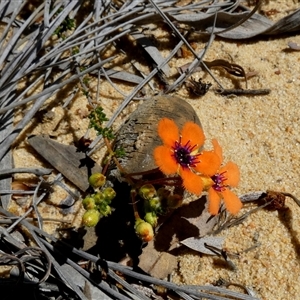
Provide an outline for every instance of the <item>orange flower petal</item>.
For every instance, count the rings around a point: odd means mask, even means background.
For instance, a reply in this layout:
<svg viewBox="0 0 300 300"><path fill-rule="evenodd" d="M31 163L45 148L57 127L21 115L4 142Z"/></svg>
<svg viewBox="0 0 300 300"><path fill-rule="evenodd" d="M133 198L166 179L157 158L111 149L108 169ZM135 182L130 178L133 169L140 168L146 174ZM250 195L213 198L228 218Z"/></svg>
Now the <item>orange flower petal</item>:
<svg viewBox="0 0 300 300"><path fill-rule="evenodd" d="M200 176L197 175L187 168L183 169L184 168L180 168L180 176L182 177L183 181L183 185L186 190L194 194L199 195L202 193L203 187L203 183Z"/></svg>
<svg viewBox="0 0 300 300"><path fill-rule="evenodd" d="M220 159L217 154L213 151L203 151L199 157L198 156L198 160L201 161L195 166L195 170L203 174L204 175L212 176L217 172L220 167L221 163Z"/></svg>
<svg viewBox="0 0 300 300"><path fill-rule="evenodd" d="M228 178L224 181L224 184L232 187L236 187L238 185L240 178L240 172L238 167L235 163L231 162L228 162L225 166L220 169L219 173L226 172L224 177Z"/></svg>
<svg viewBox="0 0 300 300"><path fill-rule="evenodd" d="M239 212L243 205L239 198L231 191L228 189L225 190L221 192L221 193L223 197L226 208L231 214L236 214Z"/></svg>
<svg viewBox="0 0 300 300"><path fill-rule="evenodd" d="M212 143L214 148L214 152L217 154L220 159L221 163L223 160L222 149L217 140L216 139L212 139Z"/></svg>
<svg viewBox="0 0 300 300"><path fill-rule="evenodd" d="M221 199L218 193L212 188L211 187L208 191L208 199L209 201L208 210L211 215L217 215L219 210L220 204Z"/></svg>
<svg viewBox="0 0 300 300"><path fill-rule="evenodd" d="M160 120L158 126L158 133L161 139L165 145L170 147L174 146L175 141L179 141L179 130L176 124L173 120L166 118L164 118Z"/></svg>
<svg viewBox="0 0 300 300"><path fill-rule="evenodd" d="M190 122L186 122L183 127L181 133L181 137L182 135L181 141L182 145L184 145L190 141L190 143L193 147L193 145L197 145L197 148L201 148L204 143L205 137L203 131L200 126L199 127L196 123Z"/></svg>
<svg viewBox="0 0 300 300"><path fill-rule="evenodd" d="M175 159L172 155L172 152L170 147L164 146L159 146L154 149L154 159L156 164L159 168L164 174L169 175L173 174L177 172L178 166Z"/></svg>
<svg viewBox="0 0 300 300"><path fill-rule="evenodd" d="M166 175L170 175L176 173L178 167L176 161L172 155L172 153L171 148L170 148L166 146L159 146L154 149L154 159L156 164L162 172Z"/></svg>

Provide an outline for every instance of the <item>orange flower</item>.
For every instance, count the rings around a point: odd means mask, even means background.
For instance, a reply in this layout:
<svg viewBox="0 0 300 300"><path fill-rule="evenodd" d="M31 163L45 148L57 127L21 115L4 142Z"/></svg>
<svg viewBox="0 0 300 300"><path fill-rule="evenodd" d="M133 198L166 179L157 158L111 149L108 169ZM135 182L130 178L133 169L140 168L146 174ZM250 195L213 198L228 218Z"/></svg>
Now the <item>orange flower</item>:
<svg viewBox="0 0 300 300"><path fill-rule="evenodd" d="M233 214L237 214L242 207L242 203L238 197L234 193L229 190L229 187L235 187L239 184L240 175L238 166L234 162L229 162L221 168L221 164L220 164L218 172L211 177L213 182L211 186L208 190L209 207L209 211L212 215L216 215L218 213L221 200L222 199L224 200L225 206L228 211ZM222 163L222 150L216 139L212 140L215 152L219 157Z"/></svg>
<svg viewBox="0 0 300 300"><path fill-rule="evenodd" d="M160 120L158 127L158 133L164 144L155 148L154 155L155 163L165 175L179 174L183 181L183 185L186 190L197 195L200 195L203 189L203 183L200 176L196 173L200 173L211 177L216 171L220 165L220 158L212 151L205 151L199 152L204 142L205 138L203 131L198 125L192 122L186 122L183 127L180 133L176 124L172 119L164 118Z"/></svg>

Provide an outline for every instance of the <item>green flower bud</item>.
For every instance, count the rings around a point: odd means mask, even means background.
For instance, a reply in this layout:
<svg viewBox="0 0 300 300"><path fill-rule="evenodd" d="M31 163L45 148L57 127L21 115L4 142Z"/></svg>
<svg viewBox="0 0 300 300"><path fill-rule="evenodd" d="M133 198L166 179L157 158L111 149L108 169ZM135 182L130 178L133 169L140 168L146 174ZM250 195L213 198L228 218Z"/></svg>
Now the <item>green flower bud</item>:
<svg viewBox="0 0 300 300"><path fill-rule="evenodd" d="M181 195L175 194L174 195L170 195L167 199L167 207L170 208L174 209L179 207L181 206L183 201L183 197Z"/></svg>
<svg viewBox="0 0 300 300"><path fill-rule="evenodd" d="M89 178L89 183L93 188L97 188L101 187L105 184L106 178L103 174L99 173L96 173L92 174Z"/></svg>
<svg viewBox="0 0 300 300"><path fill-rule="evenodd" d="M110 206L106 204L102 205L101 204L101 208L100 206L99 209L100 213L104 216L107 216L111 214L112 210Z"/></svg>
<svg viewBox="0 0 300 300"><path fill-rule="evenodd" d="M111 187L106 187L108 188L105 188L102 192L104 198L107 204L110 204L113 199L115 198L116 194L115 190Z"/></svg>
<svg viewBox="0 0 300 300"><path fill-rule="evenodd" d="M154 236L154 234L152 226L148 223L144 221L141 219L137 219L135 225L135 230L138 237L144 242L148 242L152 240Z"/></svg>
<svg viewBox="0 0 300 300"><path fill-rule="evenodd" d="M94 194L93 197L96 205L98 206L105 202L105 199L102 192L98 192Z"/></svg>
<svg viewBox="0 0 300 300"><path fill-rule="evenodd" d="M101 217L101 215L99 211L95 209L91 209L86 211L82 218L82 224L85 226L91 227L96 226L96 225L99 221Z"/></svg>
<svg viewBox="0 0 300 300"><path fill-rule="evenodd" d="M153 212L147 212L145 215L144 220L152 226L153 228L157 226L157 223L158 219L155 213Z"/></svg>
<svg viewBox="0 0 300 300"><path fill-rule="evenodd" d="M146 210L156 211L159 211L161 208L161 202L159 198L160 197L155 197L151 199L148 202L149 209Z"/></svg>
<svg viewBox="0 0 300 300"><path fill-rule="evenodd" d="M146 200L150 200L151 199L157 195L156 191L153 185L151 184L146 184L141 187L140 187L139 191L139 195L144 199Z"/></svg>
<svg viewBox="0 0 300 300"><path fill-rule="evenodd" d="M89 196L88 196L82 200L82 202L84 209L88 210L93 209L96 207L95 201L93 197Z"/></svg>

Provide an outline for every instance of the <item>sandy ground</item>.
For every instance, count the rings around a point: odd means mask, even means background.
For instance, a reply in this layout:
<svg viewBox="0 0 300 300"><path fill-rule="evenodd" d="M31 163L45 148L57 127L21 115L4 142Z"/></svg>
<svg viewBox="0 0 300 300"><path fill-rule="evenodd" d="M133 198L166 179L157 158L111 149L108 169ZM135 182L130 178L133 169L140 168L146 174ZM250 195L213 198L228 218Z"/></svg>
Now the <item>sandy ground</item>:
<svg viewBox="0 0 300 300"><path fill-rule="evenodd" d="M235 191L239 194L268 189L287 192L300 197L299 173L300 161L300 104L299 100L300 88L300 52L287 50L287 43L291 40L300 44L300 35L291 35L271 38L263 37L257 39L241 41L232 41L217 39L207 53L206 60L225 59L239 64L248 72L256 71L257 75L248 80L248 89L270 88L271 94L264 96L244 97L246 96L225 97L217 94L211 89L204 97L191 99L184 87L175 93L193 106L201 120L207 138L208 146L211 138L217 138L223 149L225 161L232 160L239 165L241 172L241 183ZM289 198L286 203L288 209L283 212L261 210L252 215L242 224L220 234L226 237L225 249L234 254L250 247L258 241L260 246L233 259L237 271L230 270L215 257L202 256L198 253L188 250L179 257L179 267L172 277L175 282L186 284L210 284L221 278L231 282L243 284L251 288L260 299L300 299L300 208ZM52 119L30 129L30 134L49 133L57 136L57 141L67 144L84 134L88 125L88 120L84 115L87 103L85 97L79 94L67 112L60 108L51 108L55 115ZM110 86L104 85L101 92L101 103L109 116L124 98ZM30 153L24 143L17 144L14 151L16 167L29 167L40 164L39 158ZM234 88L236 84L245 88L244 80L227 76L223 71L213 70L214 74L226 88ZM287 9L296 5L292 0L270 1L263 9L278 7L284 13L271 17L277 19L285 14ZM115 124L119 126L129 113L135 109L138 103L134 102L118 119ZM186 63L185 59L178 59L170 62L171 70ZM200 72L195 74L193 78L213 82L207 74ZM125 92L129 91L127 85L118 85ZM202 48L203 44L196 44L198 53ZM75 120L72 116L80 115L79 108L83 115ZM101 154L96 154L93 158L100 160ZM47 207L48 213L51 206L48 202Z"/></svg>

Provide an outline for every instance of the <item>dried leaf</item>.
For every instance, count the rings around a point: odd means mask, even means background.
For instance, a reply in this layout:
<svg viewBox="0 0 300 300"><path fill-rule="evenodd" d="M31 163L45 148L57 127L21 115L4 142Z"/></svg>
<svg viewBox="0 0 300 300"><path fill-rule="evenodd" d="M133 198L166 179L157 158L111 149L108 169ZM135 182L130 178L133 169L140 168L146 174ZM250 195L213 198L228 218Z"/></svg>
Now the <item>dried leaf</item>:
<svg viewBox="0 0 300 300"><path fill-rule="evenodd" d="M161 252L156 250L153 241L152 241L143 249L143 253L139 256L140 261L138 266L144 271L154 277L162 279L167 277L175 268L177 265L177 258L173 255L166 252Z"/></svg>
<svg viewBox="0 0 300 300"><path fill-rule="evenodd" d="M46 160L56 169L81 190L85 191L89 188L88 178L90 174L97 172L101 172L101 167L95 163L92 159L82 152L78 152L78 150L75 146L69 145L64 145L54 141L47 137L41 136L32 136L28 138L28 143Z"/></svg>
<svg viewBox="0 0 300 300"><path fill-rule="evenodd" d="M183 241L181 241L181 245L182 244L193 250L206 254L211 255L215 255L215 253L208 249L205 245L206 244L221 249L225 238L221 237L220 237L209 236L201 238L193 237L186 239Z"/></svg>
<svg viewBox="0 0 300 300"><path fill-rule="evenodd" d="M83 237L83 245L82 250L85 251L89 250L97 244L98 237L95 231L95 227L84 227L85 233Z"/></svg>
<svg viewBox="0 0 300 300"><path fill-rule="evenodd" d="M163 63L165 59L164 58L161 54L161 52L155 46L150 39L145 36L144 34L136 32L131 34L134 39L136 39L137 43L139 43L148 54L157 66ZM161 68L161 69L167 77L170 75L170 68L168 64L167 64Z"/></svg>
<svg viewBox="0 0 300 300"><path fill-rule="evenodd" d="M138 84L142 82L143 78L134 74L124 71L120 71L112 69L105 69L106 74L107 74L110 78L128 82L131 83ZM98 75L99 70L95 70L89 74ZM102 71L101 74L102 76Z"/></svg>
<svg viewBox="0 0 300 300"><path fill-rule="evenodd" d="M246 76L245 72L243 68L237 64L231 63L223 59L217 59L210 62L206 61L203 62L207 65L207 67L211 68L216 67L220 67L226 70L229 74L239 77L244 77L246 81Z"/></svg>
<svg viewBox="0 0 300 300"><path fill-rule="evenodd" d="M203 25L207 23L205 30L209 33L213 32L217 35L225 38L236 39L244 39L253 37L262 34L275 35L283 33L289 33L294 32L300 29L300 25L299 21L300 15L300 8L291 14L283 18L275 23L260 14L255 14L239 26L232 29L232 30L224 32L223 31L237 23L249 14L249 11L240 13L232 12L219 12L215 28L213 25L214 23L214 14L210 15L202 12L172 15L172 18L179 22L190 25L196 31L203 29ZM217 34L219 30L221 34Z"/></svg>

